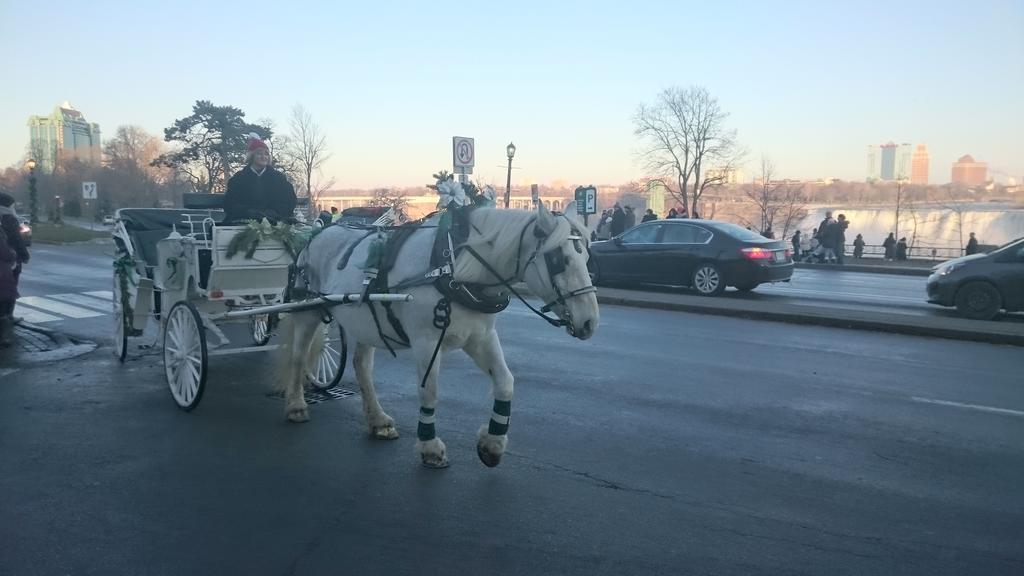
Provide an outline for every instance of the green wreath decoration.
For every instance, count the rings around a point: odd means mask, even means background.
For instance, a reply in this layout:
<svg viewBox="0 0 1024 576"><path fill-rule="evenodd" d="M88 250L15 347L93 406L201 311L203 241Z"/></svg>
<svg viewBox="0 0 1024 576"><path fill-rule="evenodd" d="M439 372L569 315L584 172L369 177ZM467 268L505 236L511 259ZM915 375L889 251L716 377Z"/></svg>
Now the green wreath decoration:
<svg viewBox="0 0 1024 576"><path fill-rule="evenodd" d="M242 251L245 258L252 259L260 243L269 240L273 240L281 242L294 262L300 253L311 240L320 232L321 228L307 227L301 227L283 222L272 224L265 218L260 221L248 220L245 229L234 236L229 243L226 252L226 257L231 258Z"/></svg>
<svg viewBox="0 0 1024 576"><path fill-rule="evenodd" d="M129 297L129 283L134 286L138 284L134 277L135 269L134 259L128 253L123 253L119 258L113 261L114 272L117 279L120 292L120 297L122 309L122 315L123 327L126 334L133 334L135 330L133 325L134 313L133 307Z"/></svg>

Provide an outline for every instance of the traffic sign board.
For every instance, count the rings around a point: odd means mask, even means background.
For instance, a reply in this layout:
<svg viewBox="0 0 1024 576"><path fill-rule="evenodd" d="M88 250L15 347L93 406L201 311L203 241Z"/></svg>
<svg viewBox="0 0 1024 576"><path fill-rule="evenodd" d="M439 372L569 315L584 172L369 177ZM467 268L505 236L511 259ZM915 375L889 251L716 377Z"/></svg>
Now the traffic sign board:
<svg viewBox="0 0 1024 576"><path fill-rule="evenodd" d="M92 200L97 198L97 186L96 182L82 182L82 195L83 199L88 200Z"/></svg>
<svg viewBox="0 0 1024 576"><path fill-rule="evenodd" d="M597 209L597 192L595 187L591 186L579 187L575 190L575 200L577 213L587 215L596 213Z"/></svg>
<svg viewBox="0 0 1024 576"><path fill-rule="evenodd" d="M472 174L475 163L475 152L474 139L465 137L453 137L453 164L455 172L461 174Z"/></svg>

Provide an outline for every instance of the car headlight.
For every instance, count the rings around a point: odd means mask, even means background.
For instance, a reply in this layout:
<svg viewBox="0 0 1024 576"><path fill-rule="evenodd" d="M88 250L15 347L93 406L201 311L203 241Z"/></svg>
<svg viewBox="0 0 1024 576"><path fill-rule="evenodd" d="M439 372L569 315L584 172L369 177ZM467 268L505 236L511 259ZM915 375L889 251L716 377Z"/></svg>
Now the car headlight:
<svg viewBox="0 0 1024 576"><path fill-rule="evenodd" d="M941 276L946 276L950 274L963 266L963 263L953 263L949 264L946 264L938 268L938 274Z"/></svg>

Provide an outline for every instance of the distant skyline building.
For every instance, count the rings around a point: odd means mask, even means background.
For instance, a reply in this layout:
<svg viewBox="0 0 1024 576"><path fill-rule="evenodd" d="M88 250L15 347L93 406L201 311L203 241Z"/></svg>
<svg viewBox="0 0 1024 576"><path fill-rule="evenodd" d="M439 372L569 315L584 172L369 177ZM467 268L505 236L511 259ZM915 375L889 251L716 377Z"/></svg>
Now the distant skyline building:
<svg viewBox="0 0 1024 576"><path fill-rule="evenodd" d="M974 158L970 154L960 157L952 166L952 183L967 186L975 186L983 184L988 181L987 170L987 164L983 162L976 162Z"/></svg>
<svg viewBox="0 0 1024 576"><path fill-rule="evenodd" d="M879 147L874 145L868 145L867 170L867 181L870 182L882 179L881 178L881 163Z"/></svg>
<svg viewBox="0 0 1024 576"><path fill-rule="evenodd" d="M867 169L867 181L894 181L898 179L907 179L911 176L913 160L913 146L909 143L897 144L891 141L885 144L868 146Z"/></svg>
<svg viewBox="0 0 1024 576"><path fill-rule="evenodd" d="M916 148L912 156L910 183L918 185L927 185L929 180L929 169L930 157L925 144L919 144Z"/></svg>
<svg viewBox="0 0 1024 576"><path fill-rule="evenodd" d="M30 133L30 152L36 161L40 170L44 172L52 172L62 159L77 158L83 161L99 164L102 160L100 128L98 124L87 122L81 112L66 101L54 109L53 113L48 117L38 116L31 116L28 121Z"/></svg>
<svg viewBox="0 0 1024 576"><path fill-rule="evenodd" d="M881 156L881 180L890 181L896 179L896 157L897 147L895 143L891 142L880 146Z"/></svg>

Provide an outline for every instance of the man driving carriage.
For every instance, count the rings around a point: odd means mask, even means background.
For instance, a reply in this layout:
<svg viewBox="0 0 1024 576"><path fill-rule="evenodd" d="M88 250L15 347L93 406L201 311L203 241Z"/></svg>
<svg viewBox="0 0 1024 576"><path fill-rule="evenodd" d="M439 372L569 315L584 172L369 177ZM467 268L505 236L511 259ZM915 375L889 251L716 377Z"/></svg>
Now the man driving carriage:
<svg viewBox="0 0 1024 576"><path fill-rule="evenodd" d="M296 196L292 185L283 174L270 166L271 159L269 149L266 144L255 134L251 134L248 143L246 166L229 179L224 198L225 223L240 224L247 220L258 220L266 218L273 223L292 218L296 203Z"/></svg>

